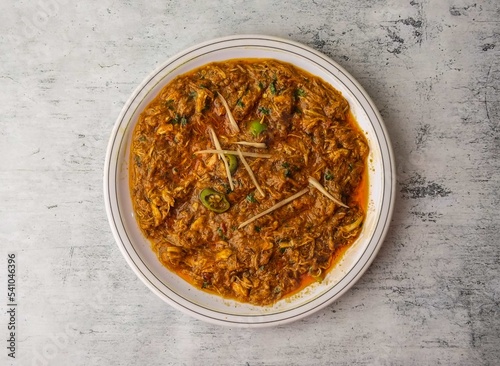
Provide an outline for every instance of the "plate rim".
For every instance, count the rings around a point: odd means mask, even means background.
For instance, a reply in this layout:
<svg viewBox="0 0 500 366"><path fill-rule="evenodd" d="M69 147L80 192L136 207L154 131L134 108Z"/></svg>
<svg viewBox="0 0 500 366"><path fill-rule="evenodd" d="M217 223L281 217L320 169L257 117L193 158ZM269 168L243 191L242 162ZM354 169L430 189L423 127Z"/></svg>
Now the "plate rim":
<svg viewBox="0 0 500 366"><path fill-rule="evenodd" d="M103 183L105 204L107 217L115 240L122 254L134 272L150 290L173 307L198 319L221 325L252 327L260 327L284 324L301 319L327 306L339 298L346 292L362 277L377 255L387 235L394 210L396 182L396 172L394 155L387 129L379 112L371 98L355 78L336 62L322 53L304 44L290 40L282 38L257 34L243 34L216 38L189 47L177 53L155 68L135 89L125 103L114 125L107 147L104 168L104 176ZM302 50L311 56L319 58L343 74L349 82L353 84L366 102L377 119L377 125L370 119L372 126L380 129L385 145L377 141L381 150L387 154L390 177L384 176L384 186L381 191L386 191L389 184L388 198L382 200L382 205L386 204L385 222L378 237L376 245L372 249L368 258L360 257L364 259L361 266L344 287L318 304L312 307L308 307L303 311L289 317L280 317L279 315L291 311L293 312L299 308L294 308L283 311L258 315L228 315L220 317L212 317L206 314L212 310L201 307L197 304L183 299L196 308L201 308L203 313L198 312L191 308L185 307L169 297L154 285L148 276L141 271L128 252L118 230L113 214L110 191L116 192L116 178L111 188L110 171L115 141L118 137L118 130L123 127L123 119L127 114L128 109L141 92L154 78L171 64L183 58L198 50L211 46L239 41L243 42L248 41L261 42L264 47L266 42L283 44ZM265 322L261 319L270 316L278 317ZM359 261L352 266L351 271L357 267ZM244 43L232 47L245 47ZM125 124L126 129L130 123L129 119ZM156 277L150 270L149 275ZM238 318L238 321L226 318ZM176 66L169 73L180 67ZM189 62L192 58L184 61L184 63ZM343 277L349 276L347 272ZM310 304L309 302L299 307ZM318 299L314 299L310 302L314 302Z"/></svg>

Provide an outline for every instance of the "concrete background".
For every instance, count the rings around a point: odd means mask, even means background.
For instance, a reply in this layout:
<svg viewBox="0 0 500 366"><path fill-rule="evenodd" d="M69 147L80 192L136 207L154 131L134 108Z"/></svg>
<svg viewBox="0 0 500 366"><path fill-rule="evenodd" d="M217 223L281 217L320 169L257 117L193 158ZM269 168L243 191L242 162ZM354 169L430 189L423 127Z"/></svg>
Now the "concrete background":
<svg viewBox="0 0 500 366"><path fill-rule="evenodd" d="M500 357L500 250L499 246L500 164L500 5L497 0L472 1L458 0L218 1L127 1L105 0L74 3L66 0L1 1L0 5L0 339L7 340L7 253L17 254L17 360L7 358L7 341L0 345L0 363L16 365L229 365L498 365ZM222 328L187 317L155 297L134 275L119 252L108 226L103 204L102 173L106 147L114 122L127 98L148 73L174 53L211 38L240 33L268 34L298 41L322 51L345 67L366 89L380 109L393 142L398 165L398 198L390 233L376 260L361 280L340 300L309 318L284 326L259 330Z"/></svg>

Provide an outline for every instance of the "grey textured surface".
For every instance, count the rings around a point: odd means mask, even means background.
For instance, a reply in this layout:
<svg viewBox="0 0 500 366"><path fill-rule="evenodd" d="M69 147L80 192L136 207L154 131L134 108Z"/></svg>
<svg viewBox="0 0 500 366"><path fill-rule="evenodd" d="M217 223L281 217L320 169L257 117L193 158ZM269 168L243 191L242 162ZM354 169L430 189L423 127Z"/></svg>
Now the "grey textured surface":
<svg viewBox="0 0 500 366"><path fill-rule="evenodd" d="M70 2L65 0L15 1L0 2L0 137L0 336L7 339L6 292L6 255L14 251L18 257L18 348L15 362L7 358L6 343L0 347L0 364L29 365L330 365L498 365L500 357L500 250L499 246L500 166L500 4L496 1L435 0L243 1L128 1ZM195 320L176 311L152 294L129 269L113 240L104 211L102 187L102 170L107 142L116 117L131 92L153 68L178 51L210 38L239 33L260 33L288 38L311 46L338 61L365 87L382 113L393 142L398 164L398 198L389 235L380 253L364 277L340 300L314 315L289 325L259 330L222 328Z"/></svg>

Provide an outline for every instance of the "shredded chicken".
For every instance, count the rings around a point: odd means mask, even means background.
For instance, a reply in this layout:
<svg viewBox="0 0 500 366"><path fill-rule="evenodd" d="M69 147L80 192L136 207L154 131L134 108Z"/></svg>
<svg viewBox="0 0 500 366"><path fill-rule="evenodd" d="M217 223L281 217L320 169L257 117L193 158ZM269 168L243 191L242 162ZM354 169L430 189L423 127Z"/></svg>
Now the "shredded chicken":
<svg viewBox="0 0 500 366"><path fill-rule="evenodd" d="M316 280L321 280L332 267L346 247L352 245L363 228L367 201L366 160L369 152L366 140L349 111L349 105L339 92L320 79L287 63L265 59L233 60L209 64L173 79L143 111L135 127L130 156L130 186L135 215L140 228L148 239L162 264L199 288L224 297L261 306L270 305Z"/></svg>

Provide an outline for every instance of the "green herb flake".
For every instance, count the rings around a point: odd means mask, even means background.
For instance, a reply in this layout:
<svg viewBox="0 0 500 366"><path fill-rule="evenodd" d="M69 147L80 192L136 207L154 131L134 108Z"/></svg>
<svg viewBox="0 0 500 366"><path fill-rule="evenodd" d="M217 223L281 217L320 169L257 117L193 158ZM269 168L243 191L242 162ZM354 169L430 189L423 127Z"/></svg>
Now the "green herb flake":
<svg viewBox="0 0 500 366"><path fill-rule="evenodd" d="M134 155L134 159L135 163L138 167L142 167L140 166L142 165L140 157L138 155Z"/></svg>
<svg viewBox="0 0 500 366"><path fill-rule="evenodd" d="M228 194L232 192L230 185L227 183L223 183L222 185L224 188L226 192L226 194Z"/></svg>
<svg viewBox="0 0 500 366"><path fill-rule="evenodd" d="M274 79L269 86L270 90L273 95L276 95L277 93L276 87L275 82L276 84L276 79Z"/></svg>
<svg viewBox="0 0 500 366"><path fill-rule="evenodd" d="M177 125L175 124L180 124L182 126L186 126L188 122L188 121L187 117L178 114L177 113L175 117L172 121L172 124Z"/></svg>
<svg viewBox="0 0 500 366"><path fill-rule="evenodd" d="M259 233L261 231L261 227L260 226L256 226L255 225L254 230Z"/></svg>
<svg viewBox="0 0 500 366"><path fill-rule="evenodd" d="M250 193L246 196L246 200L251 203L256 203L258 202L254 196L254 193Z"/></svg>
<svg viewBox="0 0 500 366"><path fill-rule="evenodd" d="M290 168L290 164L287 162L285 162L280 165L284 168L284 176L288 178L291 177L292 173L292 172Z"/></svg>
<svg viewBox="0 0 500 366"><path fill-rule="evenodd" d="M295 90L295 93L296 97L304 97L306 96L306 92L303 89L299 88Z"/></svg>
<svg viewBox="0 0 500 366"><path fill-rule="evenodd" d="M195 91L193 91L189 93L189 98L194 99L197 97L197 92Z"/></svg>
<svg viewBox="0 0 500 366"><path fill-rule="evenodd" d="M264 89L264 86L262 82L260 80L258 85L261 90Z"/></svg>
<svg viewBox="0 0 500 366"><path fill-rule="evenodd" d="M270 109L263 107L259 107L258 109L260 113L264 115L268 115L269 117L270 113Z"/></svg>
<svg viewBox="0 0 500 366"><path fill-rule="evenodd" d="M241 100L242 99L238 99L236 103L236 105L242 108L244 108L245 105L244 104Z"/></svg>
<svg viewBox="0 0 500 366"><path fill-rule="evenodd" d="M222 240L226 240L228 239L224 233L222 229L223 228L218 227L220 228L217 228L217 232L219 236Z"/></svg>
<svg viewBox="0 0 500 366"><path fill-rule="evenodd" d="M325 174L325 180L329 181L333 179L334 177L331 171L327 170Z"/></svg>
<svg viewBox="0 0 500 366"><path fill-rule="evenodd" d="M175 101L172 99L170 99L165 102L165 106L170 110L174 110L174 105Z"/></svg>

